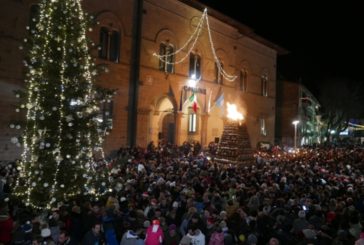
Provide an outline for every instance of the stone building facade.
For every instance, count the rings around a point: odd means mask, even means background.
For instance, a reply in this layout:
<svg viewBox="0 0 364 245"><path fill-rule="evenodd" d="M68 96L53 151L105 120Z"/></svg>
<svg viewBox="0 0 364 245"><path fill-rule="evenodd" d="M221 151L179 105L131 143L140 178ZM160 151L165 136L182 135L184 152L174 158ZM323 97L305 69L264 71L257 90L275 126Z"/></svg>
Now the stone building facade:
<svg viewBox="0 0 364 245"><path fill-rule="evenodd" d="M144 147L151 141L157 142L161 139L180 145L185 141L196 140L206 146L209 142L218 140L222 133L224 116L226 112L225 104L228 102L237 104L239 109L244 114L253 149L259 141L274 143L275 133L276 67L277 55L285 51L276 45L255 34L252 29L212 9L208 10L213 49L205 25L190 54L183 46L196 29L197 23L203 14L204 6L192 0L108 0L98 1L84 0L82 3L86 11L92 14L97 18L98 23L88 35L99 48L91 50L96 63L107 65L108 71L99 77L100 85L118 90L111 105L107 106L113 127L105 142L106 153L131 143L130 137L135 137L135 144ZM35 0L4 0L0 13L0 109L2 116L0 120L0 160L12 160L19 154L20 148L10 142L10 138L20 133L8 127L11 121L22 120L23 116L15 113L16 98L11 91L22 87L24 73L23 60L24 50L19 49L23 40L28 34L26 28L33 19ZM220 76L216 71L215 57L212 50L216 51L216 56L221 62L225 71L238 77L233 81L229 81ZM188 99L193 94L189 81L193 75L200 77L195 89L197 100L197 113L193 110ZM185 57L182 63L168 64L159 60L154 54L169 54L179 50L171 61L177 61ZM135 102L136 121L127 120L133 112L130 107L131 83L137 98ZM141 26L139 43L135 38L135 29L138 22ZM223 93L224 104L216 105L216 101ZM140 55L136 64L133 53L136 49ZM136 135L132 135L129 130L135 126ZM135 11L136 4L141 4L141 11Z"/></svg>

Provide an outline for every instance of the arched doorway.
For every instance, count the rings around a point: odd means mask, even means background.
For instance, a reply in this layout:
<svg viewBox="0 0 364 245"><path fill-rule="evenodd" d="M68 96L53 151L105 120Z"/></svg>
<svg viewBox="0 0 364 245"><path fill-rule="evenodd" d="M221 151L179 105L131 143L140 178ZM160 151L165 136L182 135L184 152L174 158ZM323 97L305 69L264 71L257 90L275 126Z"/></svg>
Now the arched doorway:
<svg viewBox="0 0 364 245"><path fill-rule="evenodd" d="M168 114L164 116L162 123L162 136L164 140L168 143L174 144L175 142L175 118L173 114L172 113L168 113Z"/></svg>
<svg viewBox="0 0 364 245"><path fill-rule="evenodd" d="M155 109L151 113L151 126L150 135L151 133L150 139L156 142L163 140L164 142L173 143L173 144L177 142L176 135L176 119L175 114L176 108L175 104L171 98L167 96L163 96L157 101Z"/></svg>

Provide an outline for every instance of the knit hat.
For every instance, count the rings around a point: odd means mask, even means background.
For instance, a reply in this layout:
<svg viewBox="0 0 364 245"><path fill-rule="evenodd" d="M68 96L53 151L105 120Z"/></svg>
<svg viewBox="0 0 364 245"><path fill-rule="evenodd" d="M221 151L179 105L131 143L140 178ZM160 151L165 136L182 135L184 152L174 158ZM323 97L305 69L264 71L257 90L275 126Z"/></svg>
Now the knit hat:
<svg viewBox="0 0 364 245"><path fill-rule="evenodd" d="M32 232L32 226L29 221L27 223L21 226L21 228L25 233L29 233Z"/></svg>
<svg viewBox="0 0 364 245"><path fill-rule="evenodd" d="M149 197L149 196L148 192L145 192L141 195L144 197Z"/></svg>
<svg viewBox="0 0 364 245"><path fill-rule="evenodd" d="M212 224L214 224L215 220L211 217L207 219L207 223Z"/></svg>
<svg viewBox="0 0 364 245"><path fill-rule="evenodd" d="M145 228L148 228L150 225L150 221L149 220L145 220L143 224L144 229Z"/></svg>
<svg viewBox="0 0 364 245"><path fill-rule="evenodd" d="M51 236L51 230L48 228L43 228L41 231L41 237L46 238L50 236Z"/></svg>
<svg viewBox="0 0 364 245"><path fill-rule="evenodd" d="M153 198L152 200L151 198L151 205L155 206L155 204L156 206L158 202L157 199Z"/></svg>
<svg viewBox="0 0 364 245"><path fill-rule="evenodd" d="M303 229L302 232L304 234L305 238L311 240L316 239L316 234L314 230L310 229Z"/></svg>
<svg viewBox="0 0 364 245"><path fill-rule="evenodd" d="M305 218L306 216L306 214L304 210L300 210L298 213L298 217L301 218Z"/></svg>
<svg viewBox="0 0 364 245"><path fill-rule="evenodd" d="M152 222L153 225L160 225L160 221L158 219L154 219Z"/></svg>
<svg viewBox="0 0 364 245"><path fill-rule="evenodd" d="M121 197L120 200L120 202L123 202L128 200L124 197Z"/></svg>
<svg viewBox="0 0 364 245"><path fill-rule="evenodd" d="M257 244L258 240L258 239L254 234L250 234L248 237L247 242L248 245L253 245Z"/></svg>

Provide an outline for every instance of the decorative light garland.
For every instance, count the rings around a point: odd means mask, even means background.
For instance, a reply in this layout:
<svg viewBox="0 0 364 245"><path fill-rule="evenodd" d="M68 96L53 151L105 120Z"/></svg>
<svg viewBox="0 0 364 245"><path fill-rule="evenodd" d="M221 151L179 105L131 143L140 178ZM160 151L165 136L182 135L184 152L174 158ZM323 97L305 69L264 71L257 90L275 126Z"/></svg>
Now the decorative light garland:
<svg viewBox="0 0 364 245"><path fill-rule="evenodd" d="M216 53L213 41L212 42L212 37L210 29L209 20L206 14L206 23L208 31L210 47L214 57L215 62L217 65L218 69L218 73L223 75L224 78L229 81L233 81L238 77L235 75L231 75L229 74L224 70L220 61L216 54Z"/></svg>
<svg viewBox="0 0 364 245"><path fill-rule="evenodd" d="M210 48L212 52L214 60L217 65L219 75L221 74L225 79L232 82L233 81L237 78L237 76L228 74L223 68L221 63L218 57L217 57L212 37L208 18L207 9L206 7L200 19L198 24L195 29L193 33L189 38L182 46L182 47L177 50L173 52L168 54L160 55L156 53L153 53L153 56L155 56L159 58L159 60L167 64L170 64L175 65L181 63L186 60L195 47L196 44L204 25L205 20L207 28L209 40ZM176 61L172 62L168 61L168 57L172 57L181 52L188 46L192 41L192 44L185 55L180 59Z"/></svg>

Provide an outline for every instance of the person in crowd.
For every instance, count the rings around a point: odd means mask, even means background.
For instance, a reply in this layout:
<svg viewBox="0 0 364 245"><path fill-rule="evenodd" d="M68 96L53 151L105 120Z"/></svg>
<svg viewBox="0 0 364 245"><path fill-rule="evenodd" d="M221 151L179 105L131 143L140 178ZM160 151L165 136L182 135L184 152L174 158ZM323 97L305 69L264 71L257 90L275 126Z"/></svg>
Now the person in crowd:
<svg viewBox="0 0 364 245"><path fill-rule="evenodd" d="M109 164L111 185L113 192L97 201L86 198L69 201L59 208L60 217L53 220L48 216L29 212L28 217L24 218L22 212L28 208L15 203L9 203L6 213L0 204L0 226L13 219L16 225L12 226L10 233L0 229L0 234L7 234L14 243L16 234L21 245L25 241L21 226L31 219L33 239L35 243L43 228L56 226L69 232L72 241L89 244L102 243L100 227L93 227L94 223L103 224L104 231L114 228L117 243L123 242L123 238L144 240L149 244L171 243L188 244L199 241L199 237L204 236L205 243L209 243L216 228L221 229L224 235L224 244L298 244L304 241L323 244L353 244L357 241L363 240L361 236L364 213L364 149L356 146L346 147L319 146L308 148L301 148L299 152L293 153L284 152L284 147L275 147L273 151L258 151L254 154L260 158L260 163L234 165L218 164L202 149L203 154L192 154L198 147L197 143L185 142L181 148L161 141L158 146L150 146L147 150L140 148L122 148ZM0 170L8 185L16 178L10 176L16 173L16 168L11 168L0 166ZM156 229L153 223L157 218L160 222Z"/></svg>
<svg viewBox="0 0 364 245"><path fill-rule="evenodd" d="M140 237L138 233L135 232L133 228L130 228L124 233L121 240L120 245L144 245L144 240Z"/></svg>
<svg viewBox="0 0 364 245"><path fill-rule="evenodd" d="M47 245L54 245L56 244L54 240L53 241L52 236L51 229L47 226L46 226L41 230L42 244Z"/></svg>
<svg viewBox="0 0 364 245"><path fill-rule="evenodd" d="M175 224L170 224L172 225L169 225L167 232L166 230L164 235L165 239L164 244L167 245L178 245L181 239L180 235L177 232L177 228Z"/></svg>
<svg viewBox="0 0 364 245"><path fill-rule="evenodd" d="M205 236L200 229L199 229L197 224L195 223L194 223L190 225L189 230L187 236L191 238L191 244L194 245L205 245Z"/></svg>
<svg viewBox="0 0 364 245"><path fill-rule="evenodd" d="M96 223L92 226L91 230L86 233L83 239L82 244L83 245L102 245L103 239L102 240L101 227L101 223Z"/></svg>
<svg viewBox="0 0 364 245"><path fill-rule="evenodd" d="M152 225L147 228L145 241L145 245L158 245L163 243L164 239L164 234L162 229L160 225L160 220L156 219L155 218L152 222Z"/></svg>
<svg viewBox="0 0 364 245"><path fill-rule="evenodd" d="M0 244L10 244L10 243L12 240L13 220L9 213L8 204L2 200L0 200Z"/></svg>
<svg viewBox="0 0 364 245"><path fill-rule="evenodd" d="M72 240L71 236L69 234L66 230L61 230L59 234L57 245L78 245L79 243L79 242Z"/></svg>

